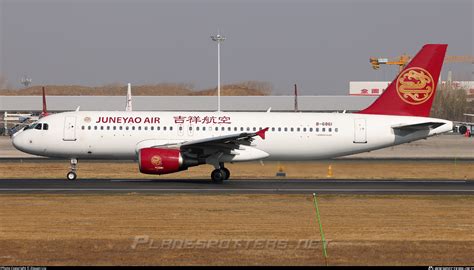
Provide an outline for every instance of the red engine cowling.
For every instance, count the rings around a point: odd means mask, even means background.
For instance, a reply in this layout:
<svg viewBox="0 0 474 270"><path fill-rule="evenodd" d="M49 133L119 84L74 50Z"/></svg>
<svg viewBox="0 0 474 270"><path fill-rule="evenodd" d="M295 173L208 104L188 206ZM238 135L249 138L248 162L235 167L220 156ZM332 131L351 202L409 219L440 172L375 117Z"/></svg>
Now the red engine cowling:
<svg viewBox="0 0 474 270"><path fill-rule="evenodd" d="M148 174L165 174L172 173L187 169L187 166L183 166L183 159L179 150L175 149L153 148L144 148L139 150L139 168L141 173Z"/></svg>

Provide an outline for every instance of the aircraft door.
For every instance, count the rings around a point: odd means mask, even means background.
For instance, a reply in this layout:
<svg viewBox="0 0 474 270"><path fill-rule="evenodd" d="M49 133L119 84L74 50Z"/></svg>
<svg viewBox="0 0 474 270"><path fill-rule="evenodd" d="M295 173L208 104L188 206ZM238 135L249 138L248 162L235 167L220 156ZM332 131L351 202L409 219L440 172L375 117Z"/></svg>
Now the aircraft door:
<svg viewBox="0 0 474 270"><path fill-rule="evenodd" d="M67 116L65 119L64 127L63 140L66 141L75 141L76 139L76 117L74 116Z"/></svg>
<svg viewBox="0 0 474 270"><path fill-rule="evenodd" d="M366 123L366 119L355 119L354 122L354 143L367 143L367 138Z"/></svg>

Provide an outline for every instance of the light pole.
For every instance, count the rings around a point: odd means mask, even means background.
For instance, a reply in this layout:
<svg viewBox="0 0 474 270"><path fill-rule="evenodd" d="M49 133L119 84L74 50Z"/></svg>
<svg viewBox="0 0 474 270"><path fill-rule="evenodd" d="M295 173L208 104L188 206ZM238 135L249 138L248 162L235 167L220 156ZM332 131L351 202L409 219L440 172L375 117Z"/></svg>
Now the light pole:
<svg viewBox="0 0 474 270"><path fill-rule="evenodd" d="M218 93L218 112L220 112L220 45L226 38L218 33L216 36L212 35L211 38L212 40L217 42L218 54Z"/></svg>

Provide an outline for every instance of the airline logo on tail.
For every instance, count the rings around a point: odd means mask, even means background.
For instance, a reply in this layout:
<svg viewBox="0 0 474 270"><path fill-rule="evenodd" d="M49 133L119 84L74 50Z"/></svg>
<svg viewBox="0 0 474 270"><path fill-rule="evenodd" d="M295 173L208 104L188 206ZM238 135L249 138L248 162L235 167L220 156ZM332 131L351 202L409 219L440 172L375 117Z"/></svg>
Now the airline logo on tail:
<svg viewBox="0 0 474 270"><path fill-rule="evenodd" d="M409 104L414 105L418 105L423 103L430 99L434 91L435 87L433 83L434 82L433 78L429 72L422 68L418 67L414 67L405 70L400 74L396 83L396 89L399 96L403 101Z"/></svg>
<svg viewBox="0 0 474 270"><path fill-rule="evenodd" d="M378 99L367 108L358 113L365 114L394 115L429 117L431 108L434 98L438 80L447 48L447 44L426 44L410 62L404 70L394 80L387 88Z"/></svg>

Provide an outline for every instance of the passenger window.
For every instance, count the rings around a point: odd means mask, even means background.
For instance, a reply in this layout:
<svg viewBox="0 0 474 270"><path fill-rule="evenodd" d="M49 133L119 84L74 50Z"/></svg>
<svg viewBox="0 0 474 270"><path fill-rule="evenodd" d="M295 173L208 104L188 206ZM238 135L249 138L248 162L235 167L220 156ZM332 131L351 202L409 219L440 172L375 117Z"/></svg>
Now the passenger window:
<svg viewBox="0 0 474 270"><path fill-rule="evenodd" d="M84 130L85 128L85 126L82 126L81 129Z"/></svg>
<svg viewBox="0 0 474 270"><path fill-rule="evenodd" d="M303 132L306 132L306 128L303 128Z"/></svg>
<svg viewBox="0 0 474 270"><path fill-rule="evenodd" d="M171 127L170 125L169 130L172 131L173 129L172 125Z"/></svg>
<svg viewBox="0 0 474 270"><path fill-rule="evenodd" d="M132 126L132 130L135 130L135 126Z"/></svg>
<svg viewBox="0 0 474 270"><path fill-rule="evenodd" d="M94 126L94 130L97 130L97 126Z"/></svg>
<svg viewBox="0 0 474 270"><path fill-rule="evenodd" d="M316 128L315 131L318 132L319 132L319 128Z"/></svg>
<svg viewBox="0 0 474 270"><path fill-rule="evenodd" d="M199 131L199 126L198 127L197 125L196 130Z"/></svg>
<svg viewBox="0 0 474 270"><path fill-rule="evenodd" d="M160 127L158 125L156 130L159 131L160 129Z"/></svg>
<svg viewBox="0 0 474 270"><path fill-rule="evenodd" d="M239 129L236 127L234 127L234 131L237 131Z"/></svg>
<svg viewBox="0 0 474 270"><path fill-rule="evenodd" d="M146 126L145 125L144 130L148 130L148 127Z"/></svg>
<svg viewBox="0 0 474 270"><path fill-rule="evenodd" d="M281 128L279 126L278 131L281 131Z"/></svg>
<svg viewBox="0 0 474 270"><path fill-rule="evenodd" d="M231 131L231 127L228 127L228 131Z"/></svg>
<svg viewBox="0 0 474 270"><path fill-rule="evenodd" d="M119 126L119 130L123 130L123 126Z"/></svg>
<svg viewBox="0 0 474 270"><path fill-rule="evenodd" d="M222 126L221 131L225 131L225 127L223 127Z"/></svg>
<svg viewBox="0 0 474 270"><path fill-rule="evenodd" d="M154 126L151 126L150 129L152 132L154 130Z"/></svg>
<svg viewBox="0 0 474 270"><path fill-rule="evenodd" d="M332 130L332 128L328 128L328 131L331 132Z"/></svg>
<svg viewBox="0 0 474 270"><path fill-rule="evenodd" d="M102 126L99 127L101 128L99 129L104 130L104 127Z"/></svg>
<svg viewBox="0 0 474 270"><path fill-rule="evenodd" d="M107 126L107 130L110 130L110 126Z"/></svg>
<svg viewBox="0 0 474 270"><path fill-rule="evenodd" d="M129 130L129 126L126 126L125 129L128 130Z"/></svg>
<svg viewBox="0 0 474 270"><path fill-rule="evenodd" d="M189 128L190 132L192 129L191 125Z"/></svg>
<svg viewBox="0 0 474 270"><path fill-rule="evenodd" d="M309 131L312 132L313 130L313 128L309 128Z"/></svg>
<svg viewBox="0 0 474 270"><path fill-rule="evenodd" d="M273 127L272 126L271 131L275 131L275 128Z"/></svg>
<svg viewBox="0 0 474 270"><path fill-rule="evenodd" d="M300 132L300 128L297 128L297 132Z"/></svg>
<svg viewBox="0 0 474 270"><path fill-rule="evenodd" d="M215 127L215 131L218 131L218 127Z"/></svg>
<svg viewBox="0 0 474 270"><path fill-rule="evenodd" d="M88 130L91 130L91 126L88 126Z"/></svg>
<svg viewBox="0 0 474 270"><path fill-rule="evenodd" d="M322 128L322 132L325 132L325 128Z"/></svg>
<svg viewBox="0 0 474 270"><path fill-rule="evenodd" d="M36 125L35 129L40 130L42 129L42 124L40 123Z"/></svg>
<svg viewBox="0 0 474 270"><path fill-rule="evenodd" d="M141 126L138 126L138 130L141 130Z"/></svg>
<svg viewBox="0 0 474 270"><path fill-rule="evenodd" d="M206 127L203 127L202 130L205 131L206 129Z"/></svg>
<svg viewBox="0 0 474 270"><path fill-rule="evenodd" d="M242 127L239 129L242 131L244 131L244 128Z"/></svg>
<svg viewBox="0 0 474 270"><path fill-rule="evenodd" d="M338 132L338 128L335 128L335 132Z"/></svg>
<svg viewBox="0 0 474 270"><path fill-rule="evenodd" d="M113 130L116 130L116 126L113 126Z"/></svg>

